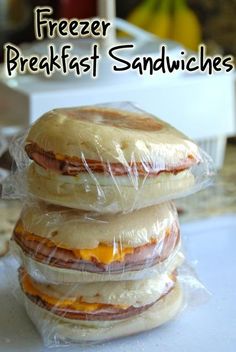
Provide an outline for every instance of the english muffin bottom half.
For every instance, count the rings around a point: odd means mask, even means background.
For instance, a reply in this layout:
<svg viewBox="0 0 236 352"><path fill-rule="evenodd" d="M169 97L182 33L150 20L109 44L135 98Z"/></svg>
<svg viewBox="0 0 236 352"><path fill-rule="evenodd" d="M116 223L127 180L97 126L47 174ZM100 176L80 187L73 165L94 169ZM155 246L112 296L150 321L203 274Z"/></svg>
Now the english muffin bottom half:
<svg viewBox="0 0 236 352"><path fill-rule="evenodd" d="M172 203L165 203L126 214L100 215L47 204L43 202L37 202L25 206L15 227L11 243L12 247L20 257L30 275L51 282L58 282L99 281L136 279L155 272L161 272L174 260L180 249L180 233L176 209Z"/></svg>
<svg viewBox="0 0 236 352"><path fill-rule="evenodd" d="M176 271L169 273L165 273L151 279L132 281L89 283L70 285L56 285L39 283L31 278L27 273L23 267L19 271L19 280L24 295L25 305L29 315L41 334L46 344L50 344L50 341L57 344L73 342L98 342L133 334L154 328L166 322L174 317L178 312L182 304L182 292L176 277Z"/></svg>
<svg viewBox="0 0 236 352"><path fill-rule="evenodd" d="M199 149L193 142L169 125L153 116L141 111L132 112L116 109L95 106L91 107L56 109L45 114L32 126L26 139L25 149L29 157L33 162L30 166L27 173L29 191L37 197L51 203L80 209L107 213L126 212L160 203L165 200L172 199L191 192L195 184L195 180L191 170L202 161Z"/></svg>

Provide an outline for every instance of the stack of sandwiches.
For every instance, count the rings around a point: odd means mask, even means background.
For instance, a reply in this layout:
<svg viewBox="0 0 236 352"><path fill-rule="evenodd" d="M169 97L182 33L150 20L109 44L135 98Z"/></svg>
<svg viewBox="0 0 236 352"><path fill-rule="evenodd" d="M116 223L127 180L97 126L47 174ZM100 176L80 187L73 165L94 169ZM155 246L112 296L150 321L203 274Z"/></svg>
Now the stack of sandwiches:
<svg viewBox="0 0 236 352"><path fill-rule="evenodd" d="M175 317L182 305L183 293L178 278L178 269L183 261L179 224L176 208L171 200L196 190L195 170L203 162L201 153L196 145L179 132L164 122L140 110L127 111L122 109L98 106L77 108L56 109L45 114L32 126L26 138L24 148L31 162L27 170L27 182L28 200L15 227L11 243L21 261L19 280L27 312L38 329L47 345L75 342L97 342L128 335L155 328Z"/></svg>

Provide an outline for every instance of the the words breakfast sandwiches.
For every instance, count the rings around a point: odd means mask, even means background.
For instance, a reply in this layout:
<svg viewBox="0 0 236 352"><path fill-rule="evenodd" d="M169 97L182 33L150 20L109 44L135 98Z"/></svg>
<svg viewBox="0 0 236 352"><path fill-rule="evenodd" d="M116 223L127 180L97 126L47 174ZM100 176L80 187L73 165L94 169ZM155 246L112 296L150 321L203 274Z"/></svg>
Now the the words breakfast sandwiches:
<svg viewBox="0 0 236 352"><path fill-rule="evenodd" d="M25 150L30 158L34 161L30 166L28 172L28 186L29 192L39 198L52 203L79 209L97 211L103 213L125 211L130 211L148 206L192 192L199 187L196 180L193 169L204 164L201 154L197 146L185 136L166 123L140 110L130 112L112 108L96 106L92 107L60 109L52 110L41 117L31 128L26 140Z"/></svg>
<svg viewBox="0 0 236 352"><path fill-rule="evenodd" d="M78 343L99 342L136 333L155 328L175 317L186 302L182 282L185 288L193 282L196 290L202 289L202 285L188 273L186 278L181 270L184 259L181 249L181 236L176 208L169 200L191 193L207 185L212 167L210 160L191 140L161 120L128 104L58 109L46 113L31 127L21 146L27 153L16 153L27 160L16 160L23 178L16 177L19 183L23 179L25 183L25 203L19 219L16 224L11 241L11 248L20 262L19 281L28 314L39 331L46 346L53 347Z"/></svg>

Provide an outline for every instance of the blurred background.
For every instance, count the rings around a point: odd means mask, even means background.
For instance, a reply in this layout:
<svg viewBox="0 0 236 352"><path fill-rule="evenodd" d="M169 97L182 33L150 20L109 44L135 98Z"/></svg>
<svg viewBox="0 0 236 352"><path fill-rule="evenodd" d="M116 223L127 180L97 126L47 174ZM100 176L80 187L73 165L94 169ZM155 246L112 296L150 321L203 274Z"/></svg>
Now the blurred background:
<svg viewBox="0 0 236 352"><path fill-rule="evenodd" d="M198 142L214 159L218 174L215 185L210 189L177 202L182 221L186 221L228 213L236 214L236 155L235 74L218 74L213 77L199 74L189 75L183 73L174 75L139 76L129 73L116 77L106 69L107 63L105 59L100 79L92 80L85 78L54 76L49 80L39 75L16 76L10 79L5 76L3 68L0 71L0 181L7 175L13 163L8 151L9 145L13 135L30 124L44 112L55 107L88 104L115 101L130 100L144 109L163 118ZM25 54L44 54L47 42L35 43L33 21L33 8L37 6L50 5L54 10L53 17L57 19L62 17L79 19L100 16L113 20L116 24L117 30L112 34L109 43L134 41L136 45L136 56L148 55L154 57L158 54L158 48L161 43L166 43L172 57L177 58L181 48L185 48L189 54L194 53L200 43L206 43L208 54L215 55L229 55L236 56L236 0L92 0L0 0L0 61L3 67L3 46L6 41L19 45ZM0 201L0 255L6 254L12 227L20 210L20 204L16 201ZM77 55L84 54L94 40L90 38L85 41L79 39L73 42ZM55 39L55 43L61 46L62 42ZM115 17L126 21L115 20Z"/></svg>

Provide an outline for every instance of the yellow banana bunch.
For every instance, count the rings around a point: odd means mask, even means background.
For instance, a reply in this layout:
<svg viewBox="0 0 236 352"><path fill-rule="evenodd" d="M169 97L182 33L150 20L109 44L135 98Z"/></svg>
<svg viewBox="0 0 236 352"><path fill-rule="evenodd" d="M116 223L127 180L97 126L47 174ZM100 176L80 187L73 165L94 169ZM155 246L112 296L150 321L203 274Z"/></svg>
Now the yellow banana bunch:
<svg viewBox="0 0 236 352"><path fill-rule="evenodd" d="M131 12L127 18L127 21L141 28L146 29L150 19L150 15L151 17L156 4L156 0L145 0Z"/></svg>
<svg viewBox="0 0 236 352"><path fill-rule="evenodd" d="M187 0L144 0L140 5L133 10L126 20L156 35L161 38L174 40L180 43L185 47L194 51L197 51L198 47L201 42L202 36L201 26L195 13L188 7Z"/></svg>
<svg viewBox="0 0 236 352"><path fill-rule="evenodd" d="M157 1L157 6L156 10L152 16L149 21L150 22L146 29L152 33L156 35L161 38L169 38L171 33L172 20L171 9L172 0L161 0Z"/></svg>
<svg viewBox="0 0 236 352"><path fill-rule="evenodd" d="M176 41L180 43L187 48L192 50L197 52L197 50L202 38L201 27L197 17L193 11L188 7L186 0L175 0L172 27L172 34L171 38Z"/></svg>

